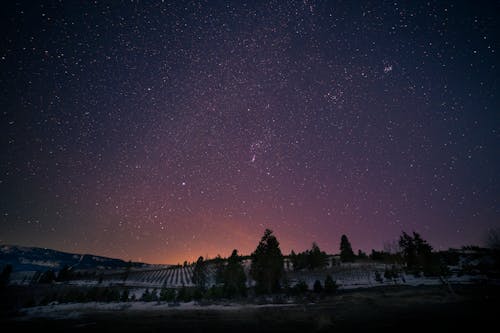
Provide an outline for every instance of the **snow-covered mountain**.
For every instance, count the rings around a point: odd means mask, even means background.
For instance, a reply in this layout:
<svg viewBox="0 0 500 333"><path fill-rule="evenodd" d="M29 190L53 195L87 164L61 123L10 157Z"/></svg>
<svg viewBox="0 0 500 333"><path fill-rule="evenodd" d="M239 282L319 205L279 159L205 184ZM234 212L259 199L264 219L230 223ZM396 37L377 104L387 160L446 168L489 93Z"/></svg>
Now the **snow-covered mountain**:
<svg viewBox="0 0 500 333"><path fill-rule="evenodd" d="M0 245L0 268L10 263L13 267L13 271L45 271L49 269L57 271L67 265L75 269L113 269L126 267L129 263L123 260L87 254L76 254L58 251L45 248L29 247L25 247L9 245ZM135 262L131 264L134 267L143 267L149 265Z"/></svg>

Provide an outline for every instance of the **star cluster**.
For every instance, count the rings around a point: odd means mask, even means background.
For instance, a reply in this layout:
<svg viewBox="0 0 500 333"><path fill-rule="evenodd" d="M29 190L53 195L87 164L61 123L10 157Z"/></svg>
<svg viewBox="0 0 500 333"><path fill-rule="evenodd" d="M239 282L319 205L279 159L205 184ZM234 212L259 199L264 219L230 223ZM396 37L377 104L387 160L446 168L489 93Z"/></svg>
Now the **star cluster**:
<svg viewBox="0 0 500 333"><path fill-rule="evenodd" d="M265 228L273 228L285 251L306 249L314 240L327 252L338 252L340 234L347 234L356 249L370 250L396 238L402 230L419 232L437 248L480 243L487 229L498 226L500 215L498 197L499 144L498 81L498 2L460 4L454 1L402 2L301 1L169 2L102 1L70 2L12 2L2 5L0 63L1 76L0 241L160 263L176 263L202 256L228 255L233 248L250 254Z"/></svg>

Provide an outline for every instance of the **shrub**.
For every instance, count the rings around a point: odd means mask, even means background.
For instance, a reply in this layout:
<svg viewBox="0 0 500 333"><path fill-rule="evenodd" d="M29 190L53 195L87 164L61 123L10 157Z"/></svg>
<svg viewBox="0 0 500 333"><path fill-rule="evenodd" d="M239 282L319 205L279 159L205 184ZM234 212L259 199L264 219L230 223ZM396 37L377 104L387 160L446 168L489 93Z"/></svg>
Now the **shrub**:
<svg viewBox="0 0 500 333"><path fill-rule="evenodd" d="M175 289L169 288L162 288L162 289L160 292L160 301L172 302L175 301L176 296L176 292Z"/></svg>
<svg viewBox="0 0 500 333"><path fill-rule="evenodd" d="M127 302L129 299L129 291L128 289L124 289L120 297L120 301L125 302Z"/></svg>
<svg viewBox="0 0 500 333"><path fill-rule="evenodd" d="M317 293L321 293L323 290L323 286L322 286L320 281L318 280L317 279L314 283L313 287L313 291Z"/></svg>
<svg viewBox="0 0 500 333"><path fill-rule="evenodd" d="M305 281L299 281L293 288L294 293L297 294L302 294L308 291L308 286Z"/></svg>
<svg viewBox="0 0 500 333"><path fill-rule="evenodd" d="M327 275L325 281L324 288L325 286L325 292L329 294L332 294L336 292L338 288L338 285L336 284L336 280L335 282L330 275Z"/></svg>
<svg viewBox="0 0 500 333"><path fill-rule="evenodd" d="M380 282L378 283L383 283L383 279L381 275L378 271L375 271L375 281Z"/></svg>

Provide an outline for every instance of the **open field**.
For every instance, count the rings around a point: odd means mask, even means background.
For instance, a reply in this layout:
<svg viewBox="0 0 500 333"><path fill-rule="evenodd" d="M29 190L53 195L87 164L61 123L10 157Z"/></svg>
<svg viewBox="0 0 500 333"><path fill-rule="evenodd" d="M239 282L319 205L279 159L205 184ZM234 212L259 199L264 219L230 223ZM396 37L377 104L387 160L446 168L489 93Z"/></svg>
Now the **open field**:
<svg viewBox="0 0 500 333"><path fill-rule="evenodd" d="M336 295L321 299L296 301L292 304L259 305L255 304L226 304L203 306L189 304L171 308L167 304L145 303L117 303L98 306L61 305L33 308L2 319L1 327L9 328L9 332L24 330L34 331L46 327L50 332L85 331L130 332L153 332L183 330L187 332L330 332L374 332L381 331L416 332L435 331L450 332L460 328L469 327L478 330L497 323L496 313L500 299L500 286L480 285L454 285L454 294L442 286L394 287L384 287L343 291Z"/></svg>

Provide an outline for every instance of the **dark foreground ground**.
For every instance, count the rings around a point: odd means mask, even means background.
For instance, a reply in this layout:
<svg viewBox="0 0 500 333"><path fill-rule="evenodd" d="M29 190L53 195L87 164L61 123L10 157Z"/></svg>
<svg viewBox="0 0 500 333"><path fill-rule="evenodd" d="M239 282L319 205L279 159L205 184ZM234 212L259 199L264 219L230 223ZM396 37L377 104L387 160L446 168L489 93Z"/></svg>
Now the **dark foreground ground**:
<svg viewBox="0 0 500 333"><path fill-rule="evenodd" d="M343 292L331 298L322 300L314 304L310 304L282 307L246 308L238 310L190 310L106 311L87 310L80 317L72 319L29 319L13 315L0 317L0 326L3 332L23 332L27 331L66 332L177 332L181 333L198 332L378 332L452 332L497 331L500 323L500 286L454 286L454 294L442 287L411 287L375 288L362 290Z"/></svg>

